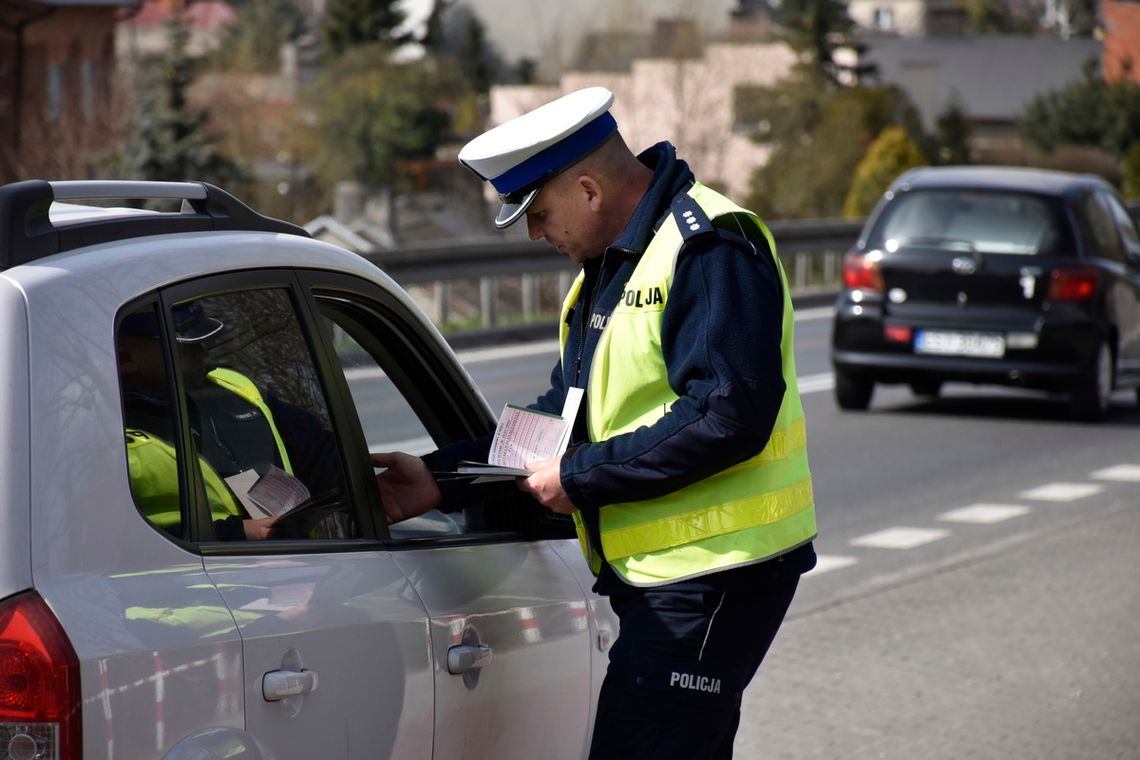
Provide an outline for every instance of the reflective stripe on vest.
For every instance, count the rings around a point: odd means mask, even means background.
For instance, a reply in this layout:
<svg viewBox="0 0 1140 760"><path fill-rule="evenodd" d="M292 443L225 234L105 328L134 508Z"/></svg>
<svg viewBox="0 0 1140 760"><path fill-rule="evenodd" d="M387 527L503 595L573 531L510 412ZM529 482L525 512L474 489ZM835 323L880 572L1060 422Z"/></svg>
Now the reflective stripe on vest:
<svg viewBox="0 0 1140 760"><path fill-rule="evenodd" d="M291 475L294 474L287 451L279 432L272 414L256 385L244 375L236 371L224 368L217 368L208 373L207 378L219 386L228 390L259 409L267 423L273 436L284 470Z"/></svg>
<svg viewBox="0 0 1140 760"><path fill-rule="evenodd" d="M134 429L126 429L128 465L132 491L136 502L149 521L161 528L169 528L181 524L181 513L177 457L174 447L162 439ZM222 479L204 459L199 459L208 502L213 520L221 520L231 516L244 516L233 495Z"/></svg>
<svg viewBox="0 0 1140 760"><path fill-rule="evenodd" d="M602 548L611 566L630 584L640 586L658 585L770 559L810 541L817 534L803 413L798 392L793 351L793 313L787 282L769 231L757 217L697 182L687 193L711 220L726 214L739 214L752 221L767 240L778 271L783 292L782 371L786 389L770 440L759 455L660 498L603 506L599 511ZM599 340L590 369L587 397L589 440L598 442L657 422L679 396L670 388L661 343L661 324L677 257L685 240L670 213L640 259ZM579 275L564 303L560 334L564 354L568 333L567 316L580 291L584 275ZM600 558L591 548L579 514L574 515L579 537L594 573L600 572Z"/></svg>

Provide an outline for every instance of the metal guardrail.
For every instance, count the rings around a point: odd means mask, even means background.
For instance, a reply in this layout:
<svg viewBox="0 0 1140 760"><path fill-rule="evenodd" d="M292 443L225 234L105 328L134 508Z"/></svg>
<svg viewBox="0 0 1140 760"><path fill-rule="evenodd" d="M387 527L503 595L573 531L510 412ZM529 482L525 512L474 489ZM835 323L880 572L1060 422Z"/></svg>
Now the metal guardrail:
<svg viewBox="0 0 1140 760"><path fill-rule="evenodd" d="M540 322L548 325L557 315L558 305L580 267L542 242L494 238L452 241L380 251L364 256L411 292L435 321L447 332L500 329L507 326ZM794 296L817 291L836 291L841 275L842 257L857 238L863 222L827 219L774 222L769 225Z"/></svg>

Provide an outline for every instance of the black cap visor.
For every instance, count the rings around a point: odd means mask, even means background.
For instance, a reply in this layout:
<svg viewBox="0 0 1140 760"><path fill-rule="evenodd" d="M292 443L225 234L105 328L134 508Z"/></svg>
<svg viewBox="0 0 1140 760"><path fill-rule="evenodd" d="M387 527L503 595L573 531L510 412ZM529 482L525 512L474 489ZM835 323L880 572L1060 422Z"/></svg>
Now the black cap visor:
<svg viewBox="0 0 1140 760"><path fill-rule="evenodd" d="M521 218L541 190L543 185L540 183L532 188L500 197L502 205L495 219L495 225L497 229L504 229L513 224Z"/></svg>

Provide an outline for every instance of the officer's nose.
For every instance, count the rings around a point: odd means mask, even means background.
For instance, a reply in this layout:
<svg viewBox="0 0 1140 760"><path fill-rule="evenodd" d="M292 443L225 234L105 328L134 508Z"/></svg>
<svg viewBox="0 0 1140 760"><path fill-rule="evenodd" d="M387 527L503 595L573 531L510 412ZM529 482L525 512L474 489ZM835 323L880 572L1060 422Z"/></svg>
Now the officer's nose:
<svg viewBox="0 0 1140 760"><path fill-rule="evenodd" d="M530 239L536 241L542 239L545 233L543 231L541 223L536 219L528 215L526 219L528 230L528 235Z"/></svg>

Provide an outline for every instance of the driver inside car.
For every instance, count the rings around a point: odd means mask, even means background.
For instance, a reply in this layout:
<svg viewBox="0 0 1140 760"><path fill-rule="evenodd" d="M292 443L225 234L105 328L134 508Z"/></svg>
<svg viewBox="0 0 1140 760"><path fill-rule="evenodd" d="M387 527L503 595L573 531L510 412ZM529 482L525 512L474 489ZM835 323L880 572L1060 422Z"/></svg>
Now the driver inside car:
<svg viewBox="0 0 1140 760"><path fill-rule="evenodd" d="M342 477L332 435L314 415L262 391L247 375L212 362L206 341L224 330L224 323L205 314L198 301L176 305L172 313L187 399L189 423L218 540L254 540L275 537L272 532L278 517L251 517L241 498L259 478L272 472L275 485L285 484L304 495L338 489ZM119 364L124 390L124 404L132 487L147 517L164 529L178 531L180 516L177 494L177 460L172 442L175 432L157 320L151 310L127 316L120 329Z"/></svg>

